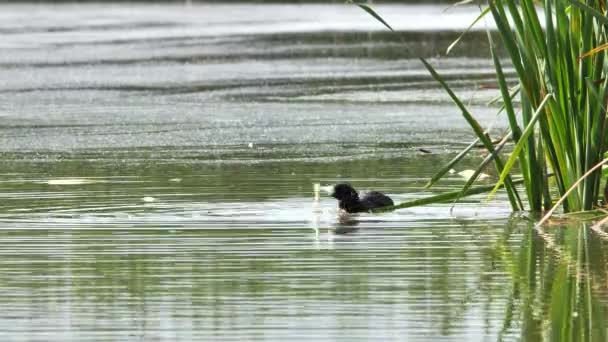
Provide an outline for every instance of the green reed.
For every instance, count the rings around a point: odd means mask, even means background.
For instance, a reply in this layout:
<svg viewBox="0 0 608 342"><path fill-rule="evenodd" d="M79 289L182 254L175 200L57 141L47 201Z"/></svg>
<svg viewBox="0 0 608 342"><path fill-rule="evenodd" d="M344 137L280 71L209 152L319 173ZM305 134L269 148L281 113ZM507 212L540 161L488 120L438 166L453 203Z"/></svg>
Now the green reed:
<svg viewBox="0 0 608 342"><path fill-rule="evenodd" d="M606 126L606 109L608 97L608 60L606 56L608 45L608 19L606 15L606 0L488 0L481 4L481 13L475 22L485 15L491 15L519 82L509 87L490 34L491 55L503 104L500 110L506 114L514 147L509 153L500 153L500 149L494 145L474 116L429 63L422 59L424 65L445 90L457 106L479 140L490 154L461 192L465 195L486 164L493 162L500 176L490 195L504 185L513 210L527 210L538 212L549 209L557 203L561 205L564 212L574 212L590 210L597 206L600 195L601 171L597 164L608 162L603 157L607 149ZM520 199L520 195L511 178L513 165L518 165L523 179L527 208ZM431 186L445 175L449 169L464 157L468 151L465 151L438 172L426 186ZM387 23L367 6L356 3L389 27ZM515 103L514 98L519 98L519 103Z"/></svg>
<svg viewBox="0 0 608 342"><path fill-rule="evenodd" d="M519 79L521 124L517 118L501 68L501 64L492 47L492 53L498 80L516 147L508 160L518 160L523 175L530 211L548 210L553 201L549 191L548 170L553 173L558 192L562 197L589 170L602 161L606 146L606 119L605 100L608 96L606 53L603 49L584 55L606 42L608 22L605 17L605 0L580 1L576 0L544 0L536 6L533 0L489 0L488 5L513 66ZM570 192L562 203L564 212L593 209L598 201L601 175L599 169L583 179L574 191ZM505 168L501 174L500 184L511 168ZM527 136L518 132L532 130ZM538 118L533 113L541 108Z"/></svg>

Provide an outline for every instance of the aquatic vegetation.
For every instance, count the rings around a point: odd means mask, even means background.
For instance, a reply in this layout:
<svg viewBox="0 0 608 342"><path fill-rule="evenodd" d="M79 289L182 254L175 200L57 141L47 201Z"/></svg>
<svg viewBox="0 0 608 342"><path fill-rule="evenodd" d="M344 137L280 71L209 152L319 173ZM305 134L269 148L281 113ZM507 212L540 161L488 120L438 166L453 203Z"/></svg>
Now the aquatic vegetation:
<svg viewBox="0 0 608 342"><path fill-rule="evenodd" d="M556 0L533 1L492 0L481 2L481 13L476 21L491 14L518 81L517 85L509 85L503 71L503 61L496 54L496 45L489 34L490 52L495 68L502 101L500 112L507 115L510 131L497 145L492 142L487 133L434 67L422 58L423 64L446 91L489 154L462 189L464 195L488 164L493 163L500 176L489 196L504 185L513 210L527 210L539 212L560 206L565 213L591 210L597 207L601 194L600 187L601 173L600 166L608 161L603 157L607 149L606 126L606 108L608 96L608 60L605 53L608 48L608 20L606 16L606 1ZM438 172L426 186L431 186L466 155L470 149L466 149ZM520 191L513 182L512 173L516 164L522 177L527 205L521 199ZM501 151L511 138L515 146L507 154Z"/></svg>

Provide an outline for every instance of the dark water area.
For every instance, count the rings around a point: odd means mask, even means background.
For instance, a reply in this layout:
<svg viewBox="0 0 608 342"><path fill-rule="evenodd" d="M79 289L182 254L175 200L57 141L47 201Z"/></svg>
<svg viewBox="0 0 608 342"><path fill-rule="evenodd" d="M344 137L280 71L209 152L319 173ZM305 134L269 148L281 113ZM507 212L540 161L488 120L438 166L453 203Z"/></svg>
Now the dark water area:
<svg viewBox="0 0 608 342"><path fill-rule="evenodd" d="M498 95L483 24L468 35L448 57L444 50L477 15L475 6L444 10L446 6L389 4L377 6L399 32L392 35L360 9L340 4L5 4L0 5L0 285L0 341L465 341L606 340L607 280L606 233L593 225L556 222L545 229L535 229L528 214L512 214L504 193L490 199L483 196L381 214L340 215L335 199L325 196L313 201L313 184L351 183L359 190L380 190L400 202L462 188L467 170L475 168L485 156L479 149L430 191L423 187L431 176L474 138L458 111L417 59L425 56L449 82L495 139L505 132L505 119L496 116L497 106L486 104ZM484 186L497 181L496 171L488 168Z"/></svg>

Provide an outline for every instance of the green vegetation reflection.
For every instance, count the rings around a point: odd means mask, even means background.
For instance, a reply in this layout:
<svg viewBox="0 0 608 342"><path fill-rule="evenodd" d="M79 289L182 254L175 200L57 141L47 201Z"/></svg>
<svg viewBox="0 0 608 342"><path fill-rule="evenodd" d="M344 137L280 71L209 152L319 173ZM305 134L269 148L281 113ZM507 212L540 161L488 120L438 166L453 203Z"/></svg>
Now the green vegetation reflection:
<svg viewBox="0 0 608 342"><path fill-rule="evenodd" d="M571 226L555 227L545 230L536 229L530 224L523 232L523 239L519 247L513 248L509 242L514 232L511 226L506 229L503 238L498 241L492 251L511 277L510 298L504 313L504 323L500 340L507 332L519 329L523 341L606 341L606 294L608 290L606 280L606 265L608 261L606 234L585 224L578 224ZM518 318L522 320L518 325Z"/></svg>

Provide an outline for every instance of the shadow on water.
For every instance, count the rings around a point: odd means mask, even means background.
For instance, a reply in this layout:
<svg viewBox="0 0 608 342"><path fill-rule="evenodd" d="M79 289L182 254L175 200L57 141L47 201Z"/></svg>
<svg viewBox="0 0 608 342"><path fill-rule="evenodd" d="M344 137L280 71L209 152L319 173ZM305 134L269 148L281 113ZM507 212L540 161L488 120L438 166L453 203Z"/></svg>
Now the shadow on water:
<svg viewBox="0 0 608 342"><path fill-rule="evenodd" d="M63 43L56 46L64 49L80 47L84 48L123 45L161 45L167 49L162 56L145 56L134 58L110 56L87 60L73 60L50 62L12 61L0 64L0 69L24 68L83 67L94 65L132 65L146 63L182 63L198 64L224 62L237 62L241 60L258 60L313 59L330 58L339 59L356 57L383 60L416 59L420 57L435 57L437 52L461 36L459 31L417 32L406 32L397 33L373 32L362 33L344 32L302 32L294 33L241 35L208 41L200 37L183 37L124 40L120 41L84 42ZM487 57L488 46L485 32L472 32L454 49L453 54L460 57L478 58ZM199 46L208 46L208 52L192 52L186 55L179 53L180 49Z"/></svg>

